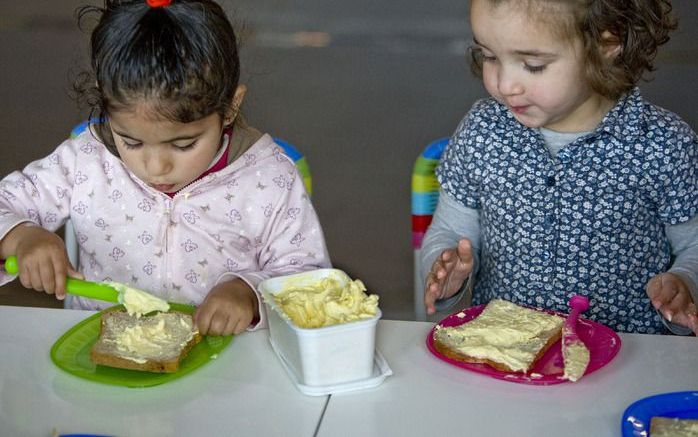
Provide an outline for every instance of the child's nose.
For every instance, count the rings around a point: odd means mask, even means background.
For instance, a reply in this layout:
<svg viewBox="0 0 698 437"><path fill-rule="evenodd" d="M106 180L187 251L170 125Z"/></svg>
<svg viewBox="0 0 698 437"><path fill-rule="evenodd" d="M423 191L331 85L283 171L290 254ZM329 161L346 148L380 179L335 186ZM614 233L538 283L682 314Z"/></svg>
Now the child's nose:
<svg viewBox="0 0 698 437"><path fill-rule="evenodd" d="M505 96L509 96L516 95L523 93L523 85L517 76L511 72L507 72L505 68L501 68L499 72L498 79L498 89L501 94Z"/></svg>
<svg viewBox="0 0 698 437"><path fill-rule="evenodd" d="M169 156L169 154L160 150L154 150L147 154L145 163L148 174L152 176L159 176L164 175L170 172L172 168L172 162Z"/></svg>

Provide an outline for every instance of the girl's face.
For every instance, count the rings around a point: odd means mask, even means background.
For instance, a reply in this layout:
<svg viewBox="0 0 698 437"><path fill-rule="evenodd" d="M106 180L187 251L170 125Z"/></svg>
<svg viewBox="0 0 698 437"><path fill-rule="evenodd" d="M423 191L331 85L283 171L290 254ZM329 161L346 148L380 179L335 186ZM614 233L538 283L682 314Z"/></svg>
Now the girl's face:
<svg viewBox="0 0 698 437"><path fill-rule="evenodd" d="M159 117L146 104L138 104L129 109L109 112L109 120L116 147L123 162L136 176L156 190L167 193L176 192L191 183L207 170L220 147L223 129L223 121L220 115L215 113L190 123L175 122Z"/></svg>
<svg viewBox="0 0 698 437"><path fill-rule="evenodd" d="M543 127L562 132L579 132L591 130L599 123L612 104L607 100L590 89L585 78L581 41L562 38L551 31L546 21L533 19L525 9L513 0L494 6L487 0L471 0L471 24L474 36L476 56L482 57L484 86L495 99L506 106L520 123L532 128Z"/></svg>

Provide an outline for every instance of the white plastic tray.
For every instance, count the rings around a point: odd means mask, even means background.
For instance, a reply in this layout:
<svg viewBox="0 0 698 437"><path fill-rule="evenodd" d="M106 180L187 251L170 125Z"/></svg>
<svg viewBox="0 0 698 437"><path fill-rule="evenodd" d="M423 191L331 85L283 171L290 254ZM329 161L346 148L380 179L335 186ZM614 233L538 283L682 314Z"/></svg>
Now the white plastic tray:
<svg viewBox="0 0 698 437"><path fill-rule="evenodd" d="M294 385L304 394L312 396L319 396L354 391L376 387L382 383L385 379L393 373L387 362L381 353L376 349L374 355L374 366L372 375L369 378L337 384L320 386L311 386L300 383L299 379L278 348L271 337L269 337L270 344L290 378Z"/></svg>

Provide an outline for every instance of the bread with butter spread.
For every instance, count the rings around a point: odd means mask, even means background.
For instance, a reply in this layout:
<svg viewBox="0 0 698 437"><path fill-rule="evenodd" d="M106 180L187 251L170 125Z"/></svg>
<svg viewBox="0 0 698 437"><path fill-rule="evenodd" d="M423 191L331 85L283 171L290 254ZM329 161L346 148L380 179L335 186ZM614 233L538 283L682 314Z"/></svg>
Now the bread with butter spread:
<svg viewBox="0 0 698 437"><path fill-rule="evenodd" d="M191 314L174 311L139 317L131 315L124 311L107 311L102 314L100 337L91 350L91 359L96 364L119 368L162 373L171 373L177 371L181 362L189 352L202 338L195 326Z"/></svg>
<svg viewBox="0 0 698 437"><path fill-rule="evenodd" d="M434 346L441 354L455 360L471 363L483 363L501 371L514 372L529 372L537 360L554 344L561 338L564 318L556 315L528 308L504 300L496 299L491 301L475 319L461 325L452 327L437 327L434 332Z"/></svg>
<svg viewBox="0 0 698 437"><path fill-rule="evenodd" d="M698 420L692 419L684 419L665 417L656 416L651 418L650 425L650 437L693 437L698 436Z"/></svg>

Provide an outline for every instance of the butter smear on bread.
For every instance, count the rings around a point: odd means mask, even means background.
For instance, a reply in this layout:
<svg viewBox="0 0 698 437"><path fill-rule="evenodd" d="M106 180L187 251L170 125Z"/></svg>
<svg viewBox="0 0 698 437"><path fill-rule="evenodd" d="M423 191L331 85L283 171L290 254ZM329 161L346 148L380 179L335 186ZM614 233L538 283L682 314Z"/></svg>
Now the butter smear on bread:
<svg viewBox="0 0 698 437"><path fill-rule="evenodd" d="M193 326L191 318L175 317L162 312L146 319L141 323L126 327L122 330L116 332L112 340L119 352L121 357L140 363L169 356L183 348L192 338L196 332Z"/></svg>
<svg viewBox="0 0 698 437"><path fill-rule="evenodd" d="M123 304L129 315L135 315L139 317L144 314L156 311L167 312L170 307L166 301L142 290L131 287L125 284L114 282L107 283L119 292L119 302Z"/></svg>
<svg viewBox="0 0 698 437"><path fill-rule="evenodd" d="M564 319L559 316L519 306L507 301L495 299L488 304L479 316L467 323L453 327L443 327L438 324L434 334L434 340L446 350L451 351L457 356L476 362L480 360L496 365L501 365L509 371L518 372L528 372L534 362L555 338L559 338Z"/></svg>

